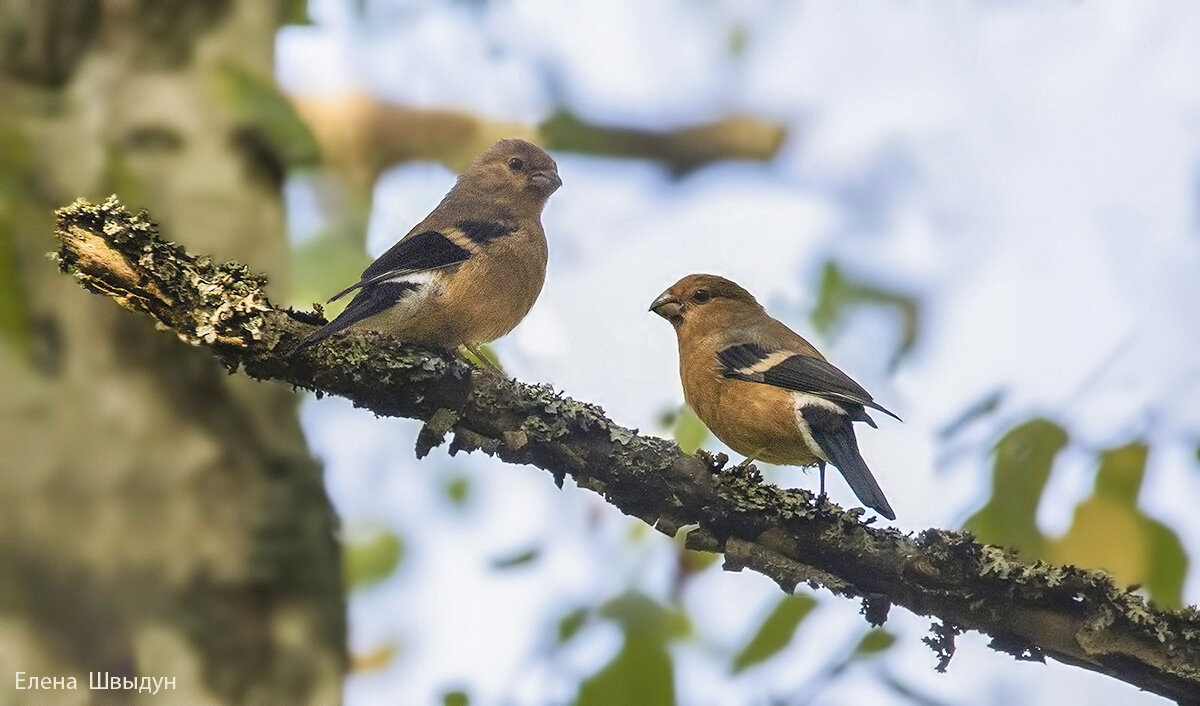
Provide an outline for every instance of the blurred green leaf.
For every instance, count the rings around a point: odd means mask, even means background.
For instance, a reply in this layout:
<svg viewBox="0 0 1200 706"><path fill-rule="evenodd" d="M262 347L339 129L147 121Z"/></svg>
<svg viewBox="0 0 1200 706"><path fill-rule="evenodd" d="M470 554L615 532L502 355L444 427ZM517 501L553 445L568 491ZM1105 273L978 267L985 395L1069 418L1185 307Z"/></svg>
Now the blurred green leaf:
<svg viewBox="0 0 1200 706"><path fill-rule="evenodd" d="M727 49L731 57L741 57L745 52L748 46L749 40L749 34L745 25L738 24L731 27L727 36Z"/></svg>
<svg viewBox="0 0 1200 706"><path fill-rule="evenodd" d="M686 635L690 630L690 624L685 613L675 608L669 608L638 591L629 591L611 600L601 607L600 615L619 624L627 634L647 634L658 640L665 641Z"/></svg>
<svg viewBox="0 0 1200 706"><path fill-rule="evenodd" d="M0 336L6 343L22 353L28 353L32 345L32 317L25 292L21 286L15 241L16 223L19 218L18 212L25 201L26 195L31 186L30 179L34 157L28 140L16 124L0 117Z"/></svg>
<svg viewBox="0 0 1200 706"><path fill-rule="evenodd" d="M709 438L709 430L697 416L691 408L685 405L674 419L673 434L674 439L685 453L692 454Z"/></svg>
<svg viewBox="0 0 1200 706"><path fill-rule="evenodd" d="M30 350L32 338L32 318L29 311L29 306L18 276L18 265L12 229L9 223L3 219L3 213L0 213L0 338L14 349L26 353Z"/></svg>
<svg viewBox="0 0 1200 706"><path fill-rule="evenodd" d="M686 625L686 616L677 610L671 610L645 594L637 591L629 591L611 600L600 608L600 615L620 624L625 633L649 633L663 640L675 638L688 632Z"/></svg>
<svg viewBox="0 0 1200 706"><path fill-rule="evenodd" d="M389 532L380 532L375 536L363 541L349 543L345 546L343 554L343 568L345 580L348 589L353 590L381 581L393 572L400 564L404 551L403 541L397 536Z"/></svg>
<svg viewBox="0 0 1200 706"><path fill-rule="evenodd" d="M316 141L308 127L298 115L290 102L270 77L259 76L236 64L224 64L217 72L218 90L225 103L230 106L241 119L253 126L274 152L288 168L315 165L319 160L319 152Z"/></svg>
<svg viewBox="0 0 1200 706"><path fill-rule="evenodd" d="M465 691L457 690L445 693L442 700L444 706L469 706L470 700L468 695Z"/></svg>
<svg viewBox="0 0 1200 706"><path fill-rule="evenodd" d="M311 20L308 14L308 4L307 0L284 0L281 9L281 23L287 25L308 25L312 24Z"/></svg>
<svg viewBox="0 0 1200 706"><path fill-rule="evenodd" d="M998 389L988 393L968 406L950 421L937 431L939 438L946 440L950 439L972 423L994 412L1004 400L1005 394L1004 390Z"/></svg>
<svg viewBox="0 0 1200 706"><path fill-rule="evenodd" d="M669 641L688 633L690 629L686 615L676 608L669 608L640 592L629 591L607 602L600 610L600 616L618 623L624 633L624 642L620 651L611 662L581 684L577 706L608 706L614 704L665 705L674 703L673 665L667 647Z"/></svg>
<svg viewBox="0 0 1200 706"><path fill-rule="evenodd" d="M315 302L323 302L349 284L358 281L361 272L370 261L357 235L338 229L324 232L309 239L293 248L292 253L293 290L291 298L297 305L306 307ZM325 313L330 318L350 301L351 297L345 297Z"/></svg>
<svg viewBox="0 0 1200 706"><path fill-rule="evenodd" d="M783 598L775 607L761 625L756 633L734 658L732 663L733 671L737 673L771 658L789 644L802 621L809 615L816 605L816 599L807 595L791 595Z"/></svg>
<svg viewBox="0 0 1200 706"><path fill-rule="evenodd" d="M890 648L896 642L896 637L891 633L883 629L877 628L869 631L865 634L856 647L854 653L858 657L866 657L873 656Z"/></svg>
<svg viewBox="0 0 1200 706"><path fill-rule="evenodd" d="M388 643L366 653L355 653L350 656L350 672L369 672L381 670L391 664L399 653L398 645Z"/></svg>
<svg viewBox="0 0 1200 706"><path fill-rule="evenodd" d="M467 502L469 498L471 490L471 484L468 477L461 475L456 475L447 481L444 488L447 497L452 504L459 507L464 506Z"/></svg>
<svg viewBox="0 0 1200 706"><path fill-rule="evenodd" d="M534 562L540 555L540 547L532 547L513 554L495 559L491 563L493 569L501 570L515 568Z"/></svg>
<svg viewBox="0 0 1200 706"><path fill-rule="evenodd" d="M1064 429L1052 421L1036 418L1021 424L1007 432L996 444L992 476L992 494L987 503L966 522L965 526L983 541L1017 548L1035 557L1043 556L1046 539L1036 525L1036 511L1057 455L1067 443L1068 435Z"/></svg>
<svg viewBox="0 0 1200 706"><path fill-rule="evenodd" d="M1144 584L1150 595L1157 603L1172 608L1180 607L1184 604L1182 591L1189 563L1185 548L1177 533L1165 524L1150 518L1145 518L1144 525L1149 554L1149 566L1144 580Z"/></svg>
<svg viewBox="0 0 1200 706"><path fill-rule="evenodd" d="M711 552L699 551L683 549L680 555L680 561L683 568L687 573L693 575L705 571L716 563L721 558L719 554ZM686 541L685 535L680 532L679 541Z"/></svg>
<svg viewBox="0 0 1200 706"><path fill-rule="evenodd" d="M503 366L499 363L499 358L492 346L488 344L482 344L478 346L478 350L486 360L499 369L503 370ZM484 367L484 361L467 351L463 350L463 355L474 364L480 367Z"/></svg>
<svg viewBox="0 0 1200 706"><path fill-rule="evenodd" d="M1182 588L1188 562L1186 552L1177 534L1170 528L1145 514L1138 505L1137 499L1144 476L1149 450L1144 443L1135 442L1101 452L1093 494L1076 507L1071 526L1065 534L1049 546L1048 557L1054 561L1107 570L1120 583L1126 585L1142 585L1157 603L1171 607L1182 605Z"/></svg>
<svg viewBox="0 0 1200 706"><path fill-rule="evenodd" d="M893 310L900 319L901 338L888 364L893 367L912 350L918 336L920 320L918 303L914 296L894 292L849 276L834 262L826 262L820 279L818 301L810 316L815 328L824 334L831 335L846 318L850 311L860 306L881 306Z"/></svg>
<svg viewBox="0 0 1200 706"><path fill-rule="evenodd" d="M675 703L672 660L663 641L648 635L636 633L626 635L625 642L616 657L598 672L584 681L581 685L576 706L671 706Z"/></svg>
<svg viewBox="0 0 1200 706"><path fill-rule="evenodd" d="M560 618L557 628L557 638L559 643L565 643L574 637L582 628L587 622L591 612L585 608L576 608Z"/></svg>

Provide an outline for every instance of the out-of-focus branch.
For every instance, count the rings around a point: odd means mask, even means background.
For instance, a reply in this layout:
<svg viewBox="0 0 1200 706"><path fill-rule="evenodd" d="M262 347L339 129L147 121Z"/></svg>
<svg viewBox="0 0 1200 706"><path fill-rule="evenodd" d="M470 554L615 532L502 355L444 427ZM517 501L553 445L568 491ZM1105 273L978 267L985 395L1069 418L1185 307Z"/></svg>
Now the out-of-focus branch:
<svg viewBox="0 0 1200 706"><path fill-rule="evenodd" d="M931 645L948 661L956 633L972 629L993 636L992 647L1022 659L1053 659L1105 674L1183 703L1196 703L1200 689L1200 616L1194 607L1172 612L1148 605L1139 595L1118 589L1104 572L1022 561L1006 549L977 543L968 534L932 529L913 536L861 522L861 511L816 505L812 493L766 485L756 472L722 469L726 458L685 454L671 441L640 435L613 422L596 406L566 398L549 388L477 375L464 362L373 334L343 336L289 359L282 355L319 322L320 316L278 309L262 293L264 278L235 263L218 264L158 238L153 225L111 199L100 206L80 201L59 212L59 261L86 289L109 296L124 308L147 313L190 345L207 345L229 367L261 380L276 380L324 393L341 395L379 414L424 419L415 449L420 457L451 436L450 452L480 450L510 463L531 464L603 495L606 501L669 535L694 524L686 540L690 548L724 553L726 570L748 568L768 576L789 593L803 583L862 601L864 616L875 625L883 622L892 603L940 621Z"/></svg>
<svg viewBox="0 0 1200 706"><path fill-rule="evenodd" d="M460 111L413 108L387 103L362 93L333 97L292 97L294 106L317 140L325 163L368 184L389 165L415 159L440 161L459 171L477 154L501 137L521 137L533 140L552 150L624 157L638 157L659 161L675 173L683 173L712 162L722 160L769 160L778 152L786 133L784 126L747 115L733 115L714 122L665 131L640 130L592 124L568 113L559 113L537 126L492 120Z"/></svg>

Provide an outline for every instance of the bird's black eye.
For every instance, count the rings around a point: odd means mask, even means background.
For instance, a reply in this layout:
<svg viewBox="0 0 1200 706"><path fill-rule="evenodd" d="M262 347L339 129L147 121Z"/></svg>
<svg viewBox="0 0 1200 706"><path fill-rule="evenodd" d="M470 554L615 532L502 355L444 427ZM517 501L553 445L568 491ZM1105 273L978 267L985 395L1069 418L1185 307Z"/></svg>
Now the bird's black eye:
<svg viewBox="0 0 1200 706"><path fill-rule="evenodd" d="M703 304L711 299L711 293L706 289L697 289L692 296L693 301L698 304Z"/></svg>
<svg viewBox="0 0 1200 706"><path fill-rule="evenodd" d="M524 166L524 162L521 158L517 157L513 157L508 161L508 165L512 171L520 171Z"/></svg>

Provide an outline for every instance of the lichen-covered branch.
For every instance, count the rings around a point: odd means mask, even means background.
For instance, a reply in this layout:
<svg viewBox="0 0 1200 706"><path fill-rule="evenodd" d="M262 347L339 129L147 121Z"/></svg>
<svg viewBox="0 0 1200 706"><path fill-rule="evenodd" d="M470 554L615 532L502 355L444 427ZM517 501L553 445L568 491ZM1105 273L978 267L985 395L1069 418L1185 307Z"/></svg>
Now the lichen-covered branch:
<svg viewBox="0 0 1200 706"><path fill-rule="evenodd" d="M1200 702L1200 614L1193 607L1174 612L1149 605L1139 595L1118 589L1103 572L1022 561L1009 550L977 543L968 534L932 529L911 536L862 521L860 511L817 505L812 493L769 486L756 472L723 468L726 458L684 454L672 441L640 435L608 419L599 407L564 397L549 388L478 375L465 362L370 334L343 336L289 359L282 355L322 320L319 315L277 309L262 294L263 278L237 264L213 262L160 239L149 220L130 214L113 197L100 206L80 201L59 212L59 265L88 289L111 297L124 308L148 313L187 343L208 346L229 367L261 380L277 380L321 393L341 395L376 413L425 420L415 446L418 457L450 438L450 452L480 450L510 463L531 464L601 494L611 504L670 535L689 525L688 547L725 554L725 569L760 571L789 592L803 583L862 601L864 615L871 623L882 623L893 604L939 621L931 644L948 661L956 633L971 629L993 636L992 647L1021 659L1054 659L1105 674L1183 703Z"/></svg>

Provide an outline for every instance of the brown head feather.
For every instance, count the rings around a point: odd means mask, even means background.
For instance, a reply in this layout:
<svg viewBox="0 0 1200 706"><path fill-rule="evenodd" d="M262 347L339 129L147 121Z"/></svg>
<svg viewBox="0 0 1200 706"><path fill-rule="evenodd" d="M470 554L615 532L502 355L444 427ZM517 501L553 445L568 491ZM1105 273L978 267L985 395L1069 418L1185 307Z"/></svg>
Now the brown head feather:
<svg viewBox="0 0 1200 706"><path fill-rule="evenodd" d="M512 210L515 215L539 215L548 198L562 184L555 161L539 147L525 140L512 138L499 141L479 155L459 177L455 186L447 197L447 201L459 203L475 201L489 203Z"/></svg>

